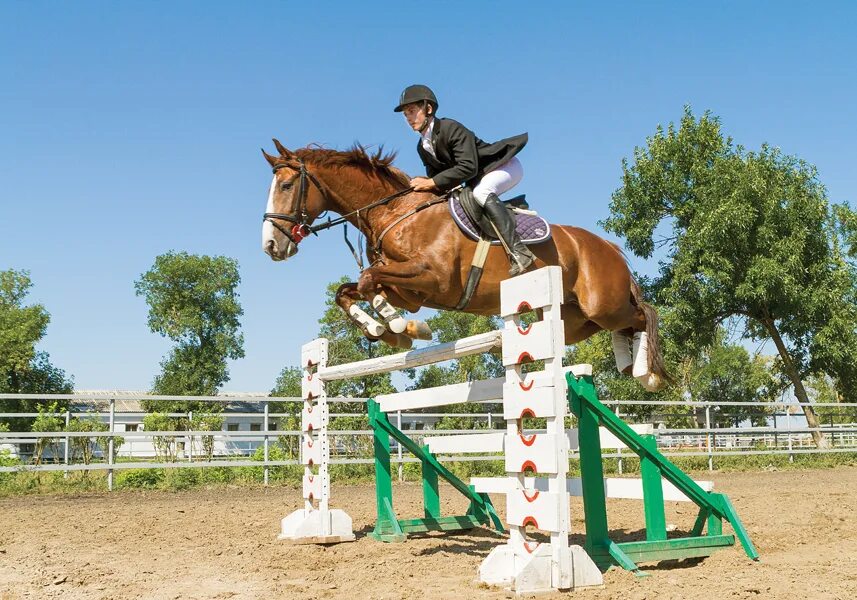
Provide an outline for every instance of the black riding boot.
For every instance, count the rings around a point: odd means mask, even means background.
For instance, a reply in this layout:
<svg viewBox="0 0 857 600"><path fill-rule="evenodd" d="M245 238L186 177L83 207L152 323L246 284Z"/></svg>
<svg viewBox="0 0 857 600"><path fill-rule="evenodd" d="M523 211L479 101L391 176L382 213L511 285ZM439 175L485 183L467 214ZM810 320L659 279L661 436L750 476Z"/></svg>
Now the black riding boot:
<svg viewBox="0 0 857 600"><path fill-rule="evenodd" d="M535 258L527 246L523 244L515 229L515 221L509 209L501 203L497 195L491 194L487 197L484 207L485 212L496 228L509 253L510 267L510 275L515 276L525 272L530 265L534 262Z"/></svg>

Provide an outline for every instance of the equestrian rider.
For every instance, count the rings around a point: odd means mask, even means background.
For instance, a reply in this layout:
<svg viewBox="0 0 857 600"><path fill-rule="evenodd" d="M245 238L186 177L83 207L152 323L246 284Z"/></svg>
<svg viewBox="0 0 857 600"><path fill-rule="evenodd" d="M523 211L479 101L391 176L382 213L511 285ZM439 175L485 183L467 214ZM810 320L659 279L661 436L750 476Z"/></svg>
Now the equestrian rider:
<svg viewBox="0 0 857 600"><path fill-rule="evenodd" d="M436 117L438 102L432 90L424 85L412 85L405 88L394 111L403 113L408 123L421 137L416 149L426 169L427 177L415 177L409 182L415 191L437 192L444 193L463 183L472 187L473 195L495 227L509 253L511 276L525 272L535 259L534 255L521 241L515 229L515 221L509 209L501 203L498 196L514 187L523 177L523 168L516 155L527 143L529 136L525 133L489 144L481 140L471 131L455 120Z"/></svg>

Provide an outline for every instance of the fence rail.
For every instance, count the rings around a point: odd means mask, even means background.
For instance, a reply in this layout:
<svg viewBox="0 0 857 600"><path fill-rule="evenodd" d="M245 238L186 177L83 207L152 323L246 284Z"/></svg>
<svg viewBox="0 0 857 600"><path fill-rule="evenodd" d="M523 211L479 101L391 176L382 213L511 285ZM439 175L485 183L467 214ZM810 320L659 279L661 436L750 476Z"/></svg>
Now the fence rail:
<svg viewBox="0 0 857 600"><path fill-rule="evenodd" d="M299 465L298 456L285 460L271 460L270 449L276 444L298 448L299 430L276 428L283 418L297 416L302 399L270 397L263 394L233 394L213 397L157 396L141 393L103 393L82 394L0 394L5 406L26 400L36 400L48 405L55 401L77 403L65 412L46 413L63 419L67 430L73 417L95 418L108 425L107 431L0 431L0 451L4 449L24 460L19 464L0 466L0 473L22 471L107 471L108 489L112 489L114 472L127 469L210 467L262 467L264 483L268 484L271 467ZM849 423L828 423L814 429L798 423L803 419L799 403L708 402L626 401L605 401L608 406L627 419L627 406L684 408L688 410L687 418L700 422L699 411L704 411L704 426L667 428L658 414L653 419L661 422L654 430L661 452L667 456L707 456L709 469L713 470L716 456L788 455L791 459L798 454L857 452L857 403L812 403L813 408L838 408L841 418L853 418ZM126 406L139 401L181 401L213 404L225 419L225 431L188 430L148 431L135 428L149 412ZM398 412L390 415L407 436L418 441L427 435L468 433L506 428L502 412L489 411L476 413ZM330 464L374 464L371 454L371 429L329 429L328 434L333 437ZM755 407L770 425L716 427L711 413L731 407ZM71 453L72 439L87 437L96 448L98 439L107 439L106 448L93 450L93 460L88 464L73 463ZM52 445L59 454L47 453L48 460L39 464L28 464L26 448L38 443ZM436 430L434 421L445 417L467 419L473 428ZM175 444L175 460L158 460L155 442ZM441 456L444 461L500 461L502 456ZM215 452L211 460L194 451L203 438L210 438ZM0 419L36 419L38 412L1 412ZM403 454L402 447L393 443L401 479L403 464L418 461ZM331 413L332 425L339 419L367 417L364 411ZM822 432L831 444L829 448L816 448L811 436L812 431ZM331 404L366 404L363 398L329 398ZM270 403L296 405L293 412L271 412ZM618 450L603 456L619 459L619 472L629 453ZM193 413L173 412L166 416L192 421ZM118 450L113 446L117 437L128 443ZM248 460L260 447L263 460ZM156 455L153 461L136 460L147 453ZM230 429L247 424L254 430ZM135 430L122 430L131 423ZM127 409L116 407L118 401ZM533 427L529 433L542 431Z"/></svg>

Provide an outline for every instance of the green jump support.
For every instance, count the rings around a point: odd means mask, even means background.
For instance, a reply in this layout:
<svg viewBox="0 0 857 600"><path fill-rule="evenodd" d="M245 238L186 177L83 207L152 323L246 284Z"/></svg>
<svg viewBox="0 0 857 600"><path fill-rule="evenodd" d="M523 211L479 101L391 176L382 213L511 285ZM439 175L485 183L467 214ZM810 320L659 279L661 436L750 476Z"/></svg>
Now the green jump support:
<svg viewBox="0 0 857 600"><path fill-rule="evenodd" d="M378 403L371 399L368 402L369 423L373 431L373 443L376 477L376 497L377 519L375 528L370 536L383 542L400 542L406 539L408 534L436 531L457 531L469 529L482 525L492 525L499 532L504 533L505 529L487 494L475 492L473 488L455 476L432 455L429 449L418 445L390 422L386 414L381 411ZM399 519L394 511L390 452L390 438L394 439L421 461L424 504L424 517L412 519ZM471 502L466 515L444 517L440 513L439 479L446 481Z"/></svg>
<svg viewBox="0 0 857 600"><path fill-rule="evenodd" d="M639 435L598 400L592 376L575 377L572 373L567 373L569 408L578 418L581 476L586 528L585 547L601 570L616 565L641 575L637 563L708 556L720 548L734 545L736 535L748 557L758 561L759 556L733 506L725 494L707 492L658 451L654 435ZM640 457L646 532L646 541L617 543L610 538L607 520L603 469L599 427L606 429ZM662 479L666 479L698 506L700 511L689 536L668 539L665 520ZM722 533L722 524L725 519L732 527L735 535Z"/></svg>

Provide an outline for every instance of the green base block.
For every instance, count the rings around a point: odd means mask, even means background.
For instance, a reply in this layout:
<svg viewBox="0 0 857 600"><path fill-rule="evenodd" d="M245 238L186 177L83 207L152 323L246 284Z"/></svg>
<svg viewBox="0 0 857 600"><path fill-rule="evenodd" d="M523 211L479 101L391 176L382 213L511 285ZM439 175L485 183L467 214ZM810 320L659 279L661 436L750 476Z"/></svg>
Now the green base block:
<svg viewBox="0 0 857 600"><path fill-rule="evenodd" d="M375 530L368 535L374 539L385 542L400 542L405 540L408 534L418 533L459 531L472 529L488 523L486 519L481 519L472 515L463 515L432 518L397 520L398 530L390 524L376 526Z"/></svg>
<svg viewBox="0 0 857 600"><path fill-rule="evenodd" d="M670 540L648 541L616 543L610 542L587 549L596 564L603 572L612 566L619 566L628 570L636 571L638 563L645 563L692 558L706 557L723 548L733 546L735 542L735 535L712 535L707 536L679 538ZM610 545L620 549L619 553L611 553Z"/></svg>

